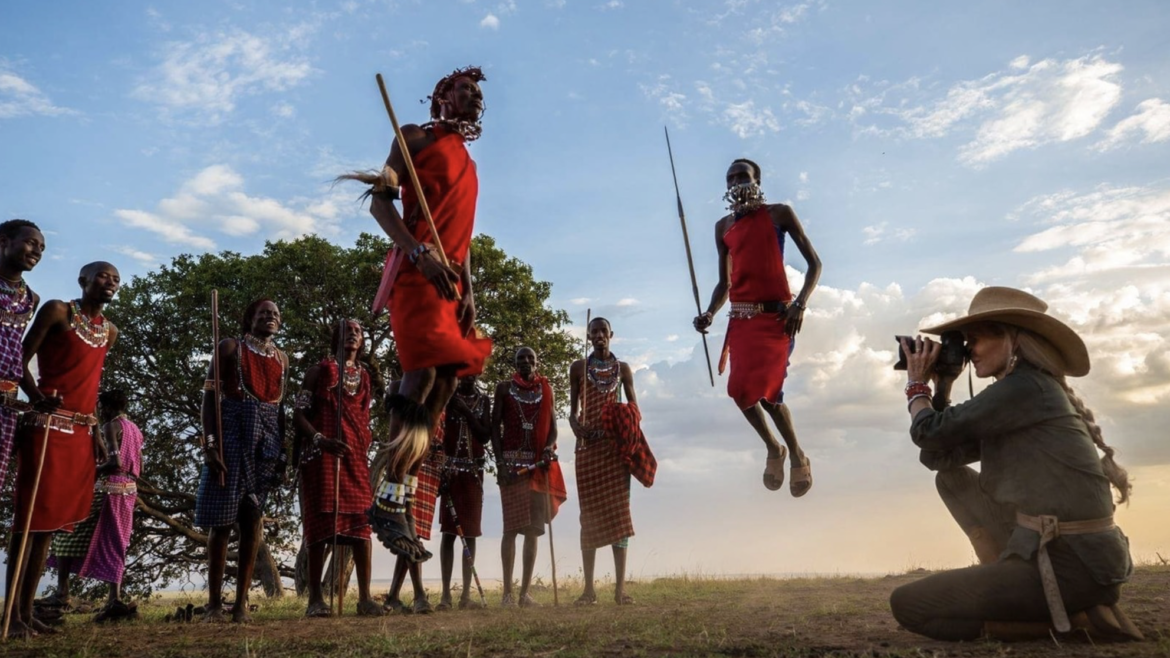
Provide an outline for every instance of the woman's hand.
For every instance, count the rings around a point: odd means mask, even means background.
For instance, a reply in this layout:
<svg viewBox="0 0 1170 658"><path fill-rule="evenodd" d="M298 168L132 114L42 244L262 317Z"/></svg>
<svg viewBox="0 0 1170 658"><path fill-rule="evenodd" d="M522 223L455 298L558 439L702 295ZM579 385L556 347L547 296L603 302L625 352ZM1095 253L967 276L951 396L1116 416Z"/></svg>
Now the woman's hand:
<svg viewBox="0 0 1170 658"><path fill-rule="evenodd" d="M911 343L909 339L903 338L902 345L907 357L907 377L909 381L921 382L925 383L931 381L934 374L934 367L940 352L940 344L930 339L919 336Z"/></svg>

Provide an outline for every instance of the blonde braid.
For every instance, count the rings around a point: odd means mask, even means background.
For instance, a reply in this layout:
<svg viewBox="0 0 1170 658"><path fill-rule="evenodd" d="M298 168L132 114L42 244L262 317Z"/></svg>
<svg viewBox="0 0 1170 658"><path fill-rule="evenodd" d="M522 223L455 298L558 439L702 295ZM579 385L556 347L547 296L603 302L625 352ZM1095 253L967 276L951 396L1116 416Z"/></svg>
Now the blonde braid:
<svg viewBox="0 0 1170 658"><path fill-rule="evenodd" d="M1114 460L1115 449L1104 442L1101 429L1097 424L1093 413L1067 383L1063 377L1056 377L1057 381L1065 392L1069 400L1089 431L1092 440L1104 454L1101 460L1102 469L1107 478L1119 492L1117 504L1128 503L1132 488L1127 470L1119 465Z"/></svg>

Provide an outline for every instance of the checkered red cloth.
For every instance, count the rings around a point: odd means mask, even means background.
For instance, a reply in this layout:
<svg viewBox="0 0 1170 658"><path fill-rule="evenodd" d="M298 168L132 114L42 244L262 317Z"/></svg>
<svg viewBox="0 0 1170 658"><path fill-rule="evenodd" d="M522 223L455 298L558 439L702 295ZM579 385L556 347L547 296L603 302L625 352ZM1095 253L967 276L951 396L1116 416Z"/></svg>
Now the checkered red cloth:
<svg viewBox="0 0 1170 658"><path fill-rule="evenodd" d="M418 486L415 492L411 509L415 524L415 530L418 537L423 540L430 540L434 518L437 498L441 482L444 457L441 452L432 450L424 460L417 474L418 480Z"/></svg>
<svg viewBox="0 0 1170 658"><path fill-rule="evenodd" d="M586 550L598 548L613 544L635 534L630 511L630 475L613 441L604 439L591 442L587 448L576 453L576 475L580 510L581 548Z"/></svg>
<svg viewBox="0 0 1170 658"><path fill-rule="evenodd" d="M601 420L606 436L613 437L622 462L632 476L647 488L652 487L656 473L657 462L640 427L641 415L636 403L623 403L611 402L603 407Z"/></svg>
<svg viewBox="0 0 1170 658"><path fill-rule="evenodd" d="M543 534L545 525L549 520L548 494L532 490L528 477L522 476L512 483L500 487L503 512L504 532L539 536Z"/></svg>
<svg viewBox="0 0 1170 658"><path fill-rule="evenodd" d="M370 531L366 514L373 496L371 488L367 455L372 438L369 426L371 388L368 374L363 367L358 389L354 395L344 395L342 435L351 452L341 459L338 515L334 526L335 473L338 469L337 458L329 453L314 451L301 465L301 509L306 543L311 544L330 539L336 534L357 539L370 539ZM316 431L331 439L337 436L337 396L338 370L335 360L328 358L318 364L319 373L307 419Z"/></svg>
<svg viewBox="0 0 1170 658"><path fill-rule="evenodd" d="M442 495L453 502L455 514L453 519L445 499L440 511L440 531L445 534L456 534L456 519L464 537L472 538L481 536L482 532L481 526L483 502L482 470L477 473L459 472L448 473L448 485Z"/></svg>
<svg viewBox="0 0 1170 658"><path fill-rule="evenodd" d="M23 377L23 354L22 341L23 327L0 324L0 380L17 382ZM0 407L0 490L4 485L11 458L18 417L16 412L5 407ZM31 312L33 308L32 290L27 288L24 299L13 312L14 315L23 315ZM12 295L0 291L0 305L11 310L16 300Z"/></svg>

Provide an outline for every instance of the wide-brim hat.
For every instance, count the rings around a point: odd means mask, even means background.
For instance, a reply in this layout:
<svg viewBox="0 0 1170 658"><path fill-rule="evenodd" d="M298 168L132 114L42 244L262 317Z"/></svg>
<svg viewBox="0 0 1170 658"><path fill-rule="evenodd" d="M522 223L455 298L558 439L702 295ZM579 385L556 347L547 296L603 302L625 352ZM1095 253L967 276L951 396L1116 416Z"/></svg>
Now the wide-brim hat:
<svg viewBox="0 0 1170 658"><path fill-rule="evenodd" d="M941 334L947 331L958 330L978 322L997 322L1014 326L1033 332L1046 340L1059 355L1063 362L1065 375L1077 377L1086 375L1090 369L1090 359L1084 342L1075 331L1056 318L1046 313L1048 307L1047 303L1024 291L1006 287L986 287L976 293L969 306L967 315L936 326L922 329L924 333Z"/></svg>

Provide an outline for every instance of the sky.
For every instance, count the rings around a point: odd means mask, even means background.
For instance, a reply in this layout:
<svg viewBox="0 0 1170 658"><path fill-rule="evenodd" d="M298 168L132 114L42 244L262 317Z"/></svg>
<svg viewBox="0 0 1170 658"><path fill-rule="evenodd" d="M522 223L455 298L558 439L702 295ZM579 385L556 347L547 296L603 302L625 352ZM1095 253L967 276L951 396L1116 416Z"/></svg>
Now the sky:
<svg viewBox="0 0 1170 658"><path fill-rule="evenodd" d="M894 336L961 314L978 288L998 284L1029 289L1086 338L1093 372L1074 381L1135 481L1133 502L1117 512L1138 562L1170 555L1170 410L1170 173L1170 65L1163 42L1170 16L1161 2L1129 2L1124 11L1096 2L975 3L715 0L364 0L250 3L212 0L198 3L5 3L0 6L0 218L28 217L44 228L49 250L28 281L44 298L77 296L76 273L86 261L111 260L128 280L185 253L224 250L256 254L266 241L314 233L346 246L377 227L351 187L328 184L339 172L380 166L393 137L373 79L381 71L402 122L422 122L433 82L457 67L476 63L486 69L484 136L470 147L481 177L476 228L553 284L551 305L570 311L578 337L588 309L613 321L614 352L633 366L646 434L659 459L658 481L651 490L635 486L630 575L758 573L873 573L968 565L974 554L946 512L908 437L902 374L892 371ZM815 474L812 492L799 500L761 486L764 450L725 392L725 379L708 385L676 206L662 128L669 127L704 306L717 277L712 225L723 213L723 172L737 156L760 162L768 199L793 205L824 265L790 368L785 397ZM559 574L578 573L577 510L572 492L555 530ZM499 500L489 485L479 571L498 577ZM790 281L799 287L805 265L795 249L788 249ZM572 442L563 438L561 451L573 493ZM717 356L727 321L720 313L710 340ZM390 559L379 554L375 577L389 577ZM536 572L549 580L545 545ZM613 571L603 555L598 576Z"/></svg>

